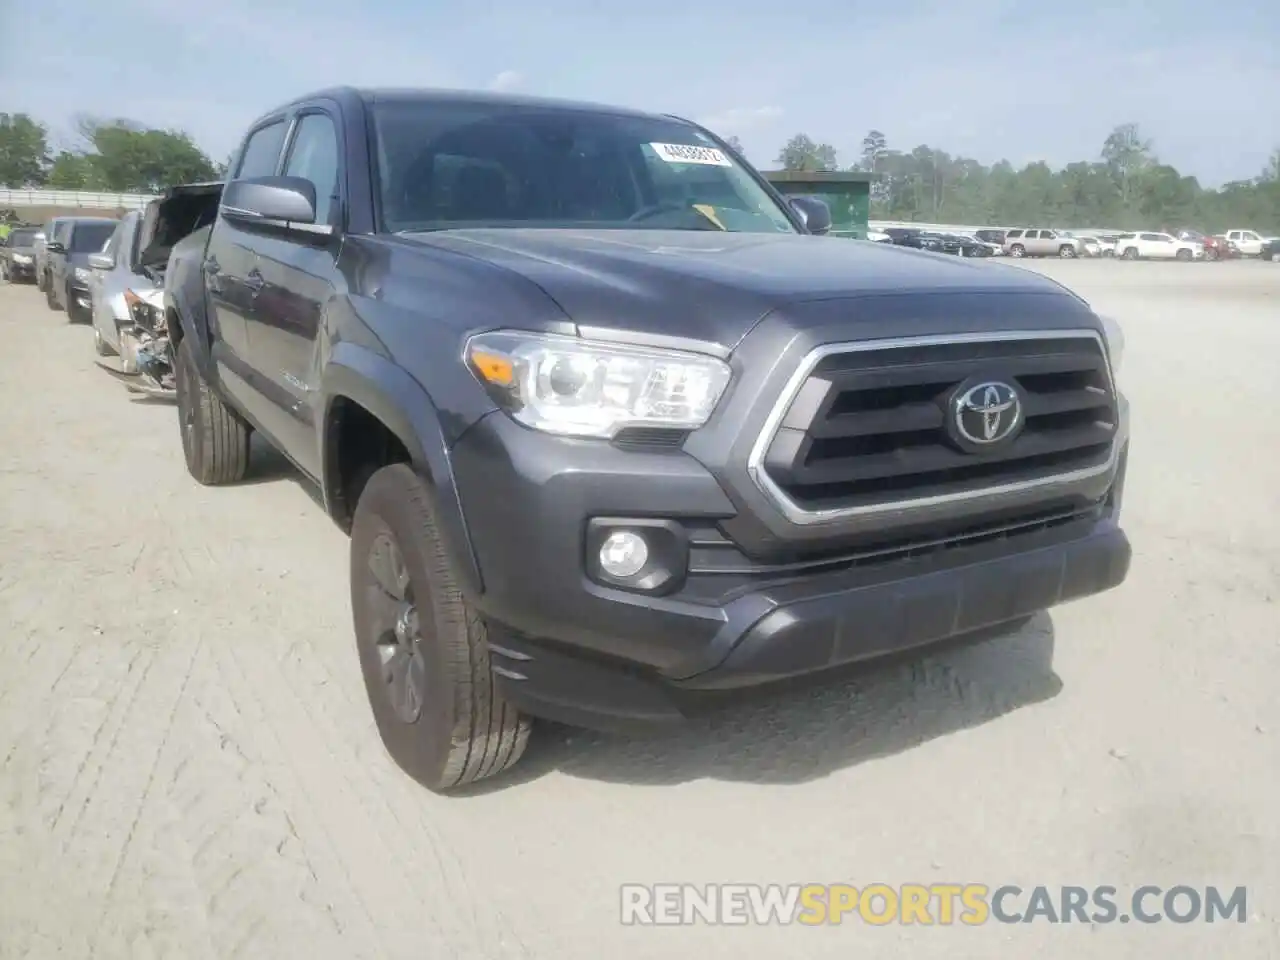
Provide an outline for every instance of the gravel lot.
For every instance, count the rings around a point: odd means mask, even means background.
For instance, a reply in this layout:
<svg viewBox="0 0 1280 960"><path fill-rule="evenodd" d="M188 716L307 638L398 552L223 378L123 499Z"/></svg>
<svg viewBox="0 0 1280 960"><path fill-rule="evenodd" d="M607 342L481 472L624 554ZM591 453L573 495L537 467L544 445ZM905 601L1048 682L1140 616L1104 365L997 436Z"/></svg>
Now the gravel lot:
<svg viewBox="0 0 1280 960"><path fill-rule="evenodd" d="M1128 345L1121 377L1135 411L1125 522L1136 549L1131 579L1116 592L1058 609L1015 636L915 659L721 713L662 738L624 739L544 728L514 778L468 798L439 799L408 781L382 752L364 696L350 632L345 539L280 459L261 449L252 481L233 489L204 490L185 475L172 407L134 399L93 364L90 331L48 311L33 287L0 287L0 621L6 624L0 664L0 957L528 958L983 957L1280 957L1280 697L1280 266L1253 262L1184 265L1079 261L990 268L1038 270L1059 278L1125 324ZM618 925L620 882L716 882L1079 884L1249 885L1249 924L945 927L902 926L637 928Z"/></svg>

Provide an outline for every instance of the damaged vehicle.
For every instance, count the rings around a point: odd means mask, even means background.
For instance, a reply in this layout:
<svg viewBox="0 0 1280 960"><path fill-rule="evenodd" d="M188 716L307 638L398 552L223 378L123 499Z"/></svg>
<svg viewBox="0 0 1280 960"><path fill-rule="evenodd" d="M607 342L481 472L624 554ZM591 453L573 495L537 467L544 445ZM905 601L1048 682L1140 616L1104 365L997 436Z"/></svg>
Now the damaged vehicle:
<svg viewBox="0 0 1280 960"><path fill-rule="evenodd" d="M534 717L607 730L677 723L727 690L751 688L1020 624L1038 611L1118 586L1129 571L1130 545L1119 523L1129 445L1128 405L1116 382L1124 338L1079 296L1040 274L830 236L831 211L818 199L785 196L705 127L667 114L490 93L339 88L297 99L260 116L245 132L213 223L174 244L163 283L178 395L175 441L196 483L230 485L248 477L251 433L277 446L318 489L325 511L347 533L354 653L383 745L403 769L431 790L448 791L505 771L524 754Z"/></svg>
<svg viewBox="0 0 1280 960"><path fill-rule="evenodd" d="M163 299L163 283L170 253L176 241L211 224L216 216L222 183L201 183L174 187L141 211L125 215L101 252L88 257L95 353L102 358L117 355L117 366L101 365L133 390L151 395L176 396L168 328Z"/></svg>

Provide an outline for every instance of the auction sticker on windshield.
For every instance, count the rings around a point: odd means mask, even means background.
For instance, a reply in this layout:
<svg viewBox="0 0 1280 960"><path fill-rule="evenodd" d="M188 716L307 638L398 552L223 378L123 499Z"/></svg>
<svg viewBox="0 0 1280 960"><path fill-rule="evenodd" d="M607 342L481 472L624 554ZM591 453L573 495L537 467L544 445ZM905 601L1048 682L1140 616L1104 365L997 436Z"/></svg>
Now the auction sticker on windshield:
<svg viewBox="0 0 1280 960"><path fill-rule="evenodd" d="M649 145L660 159L672 163L690 163L728 167L732 164L721 151L714 148L685 144L651 143Z"/></svg>

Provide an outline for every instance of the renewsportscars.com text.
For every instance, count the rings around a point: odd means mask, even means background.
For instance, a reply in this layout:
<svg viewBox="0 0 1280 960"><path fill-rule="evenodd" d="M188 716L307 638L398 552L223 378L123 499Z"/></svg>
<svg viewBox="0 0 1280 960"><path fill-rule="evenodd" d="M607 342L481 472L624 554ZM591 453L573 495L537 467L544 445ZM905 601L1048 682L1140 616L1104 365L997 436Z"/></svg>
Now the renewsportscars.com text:
<svg viewBox="0 0 1280 960"><path fill-rule="evenodd" d="M1247 915L1247 888L1143 885L1124 892L1113 886L1021 886L948 883L890 885L878 883L859 888L846 884L768 885L738 884L686 884L624 885L621 889L621 923L628 925L834 925L843 923L940 925L1029 924L1196 923L1245 922Z"/></svg>

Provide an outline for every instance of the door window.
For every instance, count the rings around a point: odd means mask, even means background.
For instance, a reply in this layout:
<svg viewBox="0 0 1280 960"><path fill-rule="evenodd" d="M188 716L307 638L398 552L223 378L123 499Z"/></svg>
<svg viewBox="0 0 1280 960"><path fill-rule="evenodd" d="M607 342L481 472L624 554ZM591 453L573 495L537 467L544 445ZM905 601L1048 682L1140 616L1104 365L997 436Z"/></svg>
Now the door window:
<svg viewBox="0 0 1280 960"><path fill-rule="evenodd" d="M243 149L235 179L244 179L274 175L287 129L283 119L260 128L251 134Z"/></svg>
<svg viewBox="0 0 1280 960"><path fill-rule="evenodd" d="M284 174L305 179L314 184L316 199L316 222L320 224L330 223L333 209L339 195L339 154L336 130L332 119L325 113L310 113L299 119Z"/></svg>

